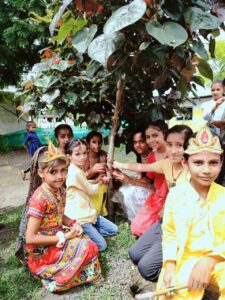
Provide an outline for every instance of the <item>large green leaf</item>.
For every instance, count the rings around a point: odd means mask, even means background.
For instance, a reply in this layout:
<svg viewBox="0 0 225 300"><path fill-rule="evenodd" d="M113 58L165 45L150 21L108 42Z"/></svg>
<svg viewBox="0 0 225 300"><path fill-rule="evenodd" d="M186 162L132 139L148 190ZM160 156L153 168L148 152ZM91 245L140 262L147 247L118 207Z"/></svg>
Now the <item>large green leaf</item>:
<svg viewBox="0 0 225 300"><path fill-rule="evenodd" d="M149 35L153 36L156 39L162 44L168 45L174 47L174 48L182 44L188 39L188 35L186 31L182 26L175 22L170 21L165 23L162 25L156 21L149 21L146 25L146 29Z"/></svg>
<svg viewBox="0 0 225 300"><path fill-rule="evenodd" d="M114 12L104 25L103 32L108 35L118 31L134 23L140 19L145 13L146 9L146 3L142 0L134 0L133 2L120 8Z"/></svg>
<svg viewBox="0 0 225 300"><path fill-rule="evenodd" d="M201 59L198 64L198 69L201 75L203 75L205 77L211 79L209 80L213 80L213 72L210 66L205 60Z"/></svg>
<svg viewBox="0 0 225 300"><path fill-rule="evenodd" d="M57 39L58 43L62 43L68 35L72 34L73 35L77 33L80 30L87 24L87 20L83 19L76 19L76 20L72 17L71 17L64 21L64 22L61 26L58 33Z"/></svg>
<svg viewBox="0 0 225 300"><path fill-rule="evenodd" d="M34 85L37 87L43 88L47 89L59 80L60 78L59 76L49 75L50 76L45 75L42 77L34 80Z"/></svg>
<svg viewBox="0 0 225 300"><path fill-rule="evenodd" d="M66 92L63 96L63 101L69 106L71 106L75 105L76 102L78 98L78 95L76 93L72 92Z"/></svg>
<svg viewBox="0 0 225 300"><path fill-rule="evenodd" d="M190 7L185 10L184 16L186 23L188 23L190 25L191 29L191 31L195 31L201 29L213 29L219 27L221 23L221 19L220 21L219 19L208 12L204 12L202 9L195 7Z"/></svg>
<svg viewBox="0 0 225 300"><path fill-rule="evenodd" d="M116 32L109 35L111 36L103 34L94 39L91 43L88 48L88 54L92 59L97 61L100 62L103 66L107 66L107 61L110 55L115 51L120 48L123 43L125 39L124 33Z"/></svg>
<svg viewBox="0 0 225 300"><path fill-rule="evenodd" d="M57 89L52 92L43 94L40 99L41 102L46 102L44 103L50 104L60 95L60 91L61 90Z"/></svg>
<svg viewBox="0 0 225 300"><path fill-rule="evenodd" d="M195 52L205 60L208 60L208 54L204 46L204 45L201 40L194 40L192 44L192 50Z"/></svg>
<svg viewBox="0 0 225 300"><path fill-rule="evenodd" d="M72 41L73 46L78 50L78 52L84 53L87 49L95 35L97 31L97 25L94 24L89 28L86 27L80 30L74 37Z"/></svg>

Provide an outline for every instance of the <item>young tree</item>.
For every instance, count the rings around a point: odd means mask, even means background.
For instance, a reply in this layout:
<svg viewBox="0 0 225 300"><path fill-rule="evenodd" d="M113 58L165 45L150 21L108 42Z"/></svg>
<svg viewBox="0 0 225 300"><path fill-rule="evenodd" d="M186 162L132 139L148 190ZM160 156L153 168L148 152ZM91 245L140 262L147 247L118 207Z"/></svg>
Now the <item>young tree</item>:
<svg viewBox="0 0 225 300"><path fill-rule="evenodd" d="M189 91L196 92L196 84L204 85L204 77L213 80L213 73L207 61L208 57L207 46L213 57L215 45L215 36L221 23L221 16L217 17L221 9L219 2L195 0L177 0L175 9L173 0L136 0L132 1L118 0L111 1L83 0L64 0L59 6L59 1L54 1L47 9L55 13L49 28L52 37L48 48L44 49L41 62L34 66L29 80L23 85L24 105L24 110L37 115L42 108L54 109L63 117L67 114L73 114L76 124L81 124L85 121L91 127L103 127L111 130L110 156L112 160L115 133L119 126L116 144L125 141L134 128L152 120L160 118L169 119L173 114L173 109L179 108ZM203 76L196 76L197 70ZM36 15L37 20L41 19Z"/></svg>

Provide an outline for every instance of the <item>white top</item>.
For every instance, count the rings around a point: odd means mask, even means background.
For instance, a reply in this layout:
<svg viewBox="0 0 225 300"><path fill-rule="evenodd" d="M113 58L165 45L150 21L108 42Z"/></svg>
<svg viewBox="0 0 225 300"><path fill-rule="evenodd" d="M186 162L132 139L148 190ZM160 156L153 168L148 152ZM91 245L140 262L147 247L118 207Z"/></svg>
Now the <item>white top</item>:
<svg viewBox="0 0 225 300"><path fill-rule="evenodd" d="M219 106L213 114L212 113L212 108L216 105L216 101L214 99L210 99L212 100L206 102L201 105L201 108L203 112L203 118L208 121L221 121L222 119L222 117L225 111L225 101ZM219 135L220 135L220 129L215 127L213 130L213 131Z"/></svg>

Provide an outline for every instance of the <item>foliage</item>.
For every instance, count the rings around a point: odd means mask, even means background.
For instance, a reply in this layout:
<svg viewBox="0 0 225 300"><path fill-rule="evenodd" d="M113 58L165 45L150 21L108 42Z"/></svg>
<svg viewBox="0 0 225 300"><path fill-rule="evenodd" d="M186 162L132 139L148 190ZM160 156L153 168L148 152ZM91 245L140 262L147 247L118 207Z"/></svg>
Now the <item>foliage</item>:
<svg viewBox="0 0 225 300"><path fill-rule="evenodd" d="M211 1L192 0L188 1L178 0L174 11L174 1L154 0L140 0L128 1L122 0L108 1L86 0L80 1L64 0L60 7L59 1L55 1L48 9L55 13L50 25L52 36L49 47L44 49L41 62L33 67L32 77L23 85L24 110L33 114L38 114L44 108L49 110L56 109L62 118L68 113L72 113L76 123L81 124L85 121L91 127L98 127L111 128L118 80L122 79L125 84L123 92L123 103L120 112L120 128L117 143L126 140L130 132L137 126L144 126L146 122L160 118L169 119L173 114L173 109L178 108L190 90L196 91L196 84L204 85L204 77L213 80L213 73L208 61L207 47L212 57L215 49L215 36L221 23L221 19L216 16L215 3Z"/></svg>
<svg viewBox="0 0 225 300"><path fill-rule="evenodd" d="M225 42L224 40L220 40L216 42L215 55L216 58L212 59L213 70L215 77L215 79L221 79L225 78L225 50L224 52L225 46Z"/></svg>
<svg viewBox="0 0 225 300"><path fill-rule="evenodd" d="M46 1L42 0L34 0L30 1L20 0L5 0L0 2L0 85L17 84L22 73L29 70L32 65L38 61L38 52L47 42L47 38L49 35L46 27L41 24L38 26L30 20L29 13L33 11L39 15L45 15Z"/></svg>

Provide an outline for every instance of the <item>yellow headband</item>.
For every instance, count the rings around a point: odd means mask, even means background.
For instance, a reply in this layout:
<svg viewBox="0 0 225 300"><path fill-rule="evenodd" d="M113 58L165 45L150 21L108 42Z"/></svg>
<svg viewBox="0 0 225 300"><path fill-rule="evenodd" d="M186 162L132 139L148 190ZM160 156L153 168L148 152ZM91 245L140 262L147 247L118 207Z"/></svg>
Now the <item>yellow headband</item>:
<svg viewBox="0 0 225 300"><path fill-rule="evenodd" d="M202 152L209 152L218 154L222 154L223 152L223 148L222 150L221 145L218 137L213 135L210 129L206 126L202 127L197 133L196 137L189 140L189 144L186 150L185 149L185 153L191 155L196 154Z"/></svg>
<svg viewBox="0 0 225 300"><path fill-rule="evenodd" d="M67 159L65 155L56 148L48 137L46 137L46 139L48 142L48 150L46 151L44 161L43 159L42 163L46 163L62 158L60 159L65 159L66 163L67 161Z"/></svg>

